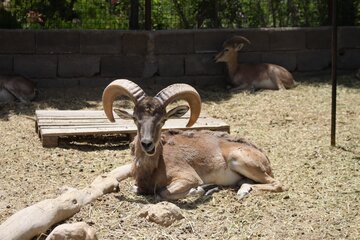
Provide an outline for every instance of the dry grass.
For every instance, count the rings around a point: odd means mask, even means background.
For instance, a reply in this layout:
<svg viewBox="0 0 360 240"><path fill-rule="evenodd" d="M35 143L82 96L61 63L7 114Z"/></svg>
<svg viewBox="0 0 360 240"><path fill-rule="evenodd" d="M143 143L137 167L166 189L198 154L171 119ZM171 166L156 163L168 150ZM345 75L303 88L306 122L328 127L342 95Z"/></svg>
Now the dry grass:
<svg viewBox="0 0 360 240"><path fill-rule="evenodd" d="M138 196L129 191L133 181L127 180L121 183L121 189L119 193L107 195L83 209L68 221L84 221L92 223L97 230L100 239L275 239L359 239L360 205L360 82L351 76L342 76L339 80L340 84L338 88L337 147L330 147L330 115L331 89L329 77L319 77L303 76L298 78L302 84L296 88L288 91L264 91L253 94L242 93L231 95L222 90L212 89L200 92L204 101L202 109L214 117L221 118L231 125L232 134L240 135L251 140L268 152L276 177L290 188L286 193L255 193L241 201L236 199L236 189L225 188L206 199L186 199L175 203L183 209L184 219L167 228L156 225L138 217L138 212L145 204L154 203L153 197ZM14 104L10 106L0 105L0 128L1 132L0 147L0 223L17 211L38 201L57 196L57 189L64 185L81 188L86 186L97 176L131 160L128 149L127 143L103 140L81 143L65 139L58 148L44 149L34 131L34 122L27 117L33 116L35 109L55 108L60 109L100 109L101 88L77 91L46 90L42 92L42 97L36 102L28 106Z"/></svg>

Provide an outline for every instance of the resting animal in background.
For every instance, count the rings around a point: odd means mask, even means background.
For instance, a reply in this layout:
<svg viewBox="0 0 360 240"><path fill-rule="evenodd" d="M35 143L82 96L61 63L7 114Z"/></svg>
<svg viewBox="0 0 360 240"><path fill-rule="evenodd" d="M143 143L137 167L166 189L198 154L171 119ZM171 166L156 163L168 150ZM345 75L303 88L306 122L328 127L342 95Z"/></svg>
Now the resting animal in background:
<svg viewBox="0 0 360 240"><path fill-rule="evenodd" d="M284 68L280 66L273 64L259 63L261 64L238 64L238 52L242 49L245 44L250 44L250 41L244 37L240 36L235 36L230 39L225 41L223 45L223 50L216 55L215 58L216 62L225 62L227 66L230 82L233 87L231 91L249 90L254 91L260 89L281 90L290 88L296 85L291 73Z"/></svg>
<svg viewBox="0 0 360 240"><path fill-rule="evenodd" d="M242 184L238 192L239 197L244 197L252 190L260 190L276 192L280 192L284 190L280 182L274 179L269 160L263 151L251 143L243 139L233 137L224 132L202 131L161 131L166 119L180 117L190 109L190 116L187 127L192 126L198 119L201 109L201 98L194 88L186 84L174 84L162 90L154 97L147 96L139 86L128 80L123 79L114 81L107 86L103 93L103 105L107 118L114 123L113 108L113 103L116 98L127 96L135 103L133 114L119 109L114 111L122 118L133 119L137 127L137 135L132 144L132 155L134 155L134 163L122 166L123 176L119 181L129 177L135 178L137 191L140 194L158 194L161 198L175 200L191 195L201 195L205 193L204 186L211 185L229 186ZM166 107L173 102L179 100L185 100L189 105L181 105L167 111Z"/></svg>
<svg viewBox="0 0 360 240"><path fill-rule="evenodd" d="M36 96L37 95L36 84L30 80L21 76L0 76L0 102L14 102L12 101L18 100L24 103L28 103L33 100Z"/></svg>

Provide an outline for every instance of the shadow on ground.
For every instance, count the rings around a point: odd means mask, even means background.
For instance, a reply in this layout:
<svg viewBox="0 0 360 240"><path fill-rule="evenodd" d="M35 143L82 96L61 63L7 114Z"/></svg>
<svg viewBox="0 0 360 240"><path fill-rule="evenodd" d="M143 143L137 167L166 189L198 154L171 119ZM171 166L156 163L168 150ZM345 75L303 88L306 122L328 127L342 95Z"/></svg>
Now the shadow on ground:
<svg viewBox="0 0 360 240"><path fill-rule="evenodd" d="M0 104L0 120L7 121L10 114L23 115L33 117L35 114L35 110L40 109L76 110L87 109L85 108L102 109L101 102L102 92L105 87L85 88L76 87L67 89L59 88L54 88L40 89L38 98L33 102L29 104L24 104L19 102L4 104ZM318 71L320 72L302 73L295 73L294 77L299 84L314 85L319 85L326 84L331 85L331 71ZM201 89L197 88L202 98L203 102L219 102L227 100L235 93L230 93L225 87L213 86ZM337 82L339 86L360 89L360 80L356 78L354 72L338 72ZM154 95L165 86L156 85L144 87L144 91L149 95ZM128 108L132 106L127 103L124 104L127 106L121 106Z"/></svg>

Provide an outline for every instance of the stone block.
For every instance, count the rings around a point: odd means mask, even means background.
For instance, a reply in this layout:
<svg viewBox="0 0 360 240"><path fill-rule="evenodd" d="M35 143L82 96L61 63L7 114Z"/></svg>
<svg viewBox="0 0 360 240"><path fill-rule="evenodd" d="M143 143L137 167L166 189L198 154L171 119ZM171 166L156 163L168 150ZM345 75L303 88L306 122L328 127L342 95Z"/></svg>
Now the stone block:
<svg viewBox="0 0 360 240"><path fill-rule="evenodd" d="M52 78L56 77L57 69L57 57L50 55L20 55L14 57L14 73L23 75L28 77L41 78Z"/></svg>
<svg viewBox="0 0 360 240"><path fill-rule="evenodd" d="M126 32L123 37L123 53L126 55L146 55L148 49L149 33L144 31L132 31L130 32Z"/></svg>
<svg viewBox="0 0 360 240"><path fill-rule="evenodd" d="M185 75L219 75L223 73L223 66L220 64L215 63L213 54L199 54L195 55L189 55L185 57Z"/></svg>
<svg viewBox="0 0 360 240"><path fill-rule="evenodd" d="M219 52L222 48L223 42L234 34L232 30L220 29L214 29L212 30L203 30L195 31L194 34L194 49L196 53Z"/></svg>
<svg viewBox="0 0 360 240"><path fill-rule="evenodd" d="M132 81L137 84L143 89L144 89L149 96L153 96L158 93L161 89L162 88L156 87L155 88L156 77L152 77L150 78L135 78L129 79Z"/></svg>
<svg viewBox="0 0 360 240"><path fill-rule="evenodd" d="M185 31L161 31L155 32L154 38L155 44L155 54L182 54L193 53L194 51L193 32L191 31L187 31L183 30Z"/></svg>
<svg viewBox="0 0 360 240"><path fill-rule="evenodd" d="M58 75L61 77L80 77L84 76L88 77L93 76L100 73L100 57L98 56L80 55L61 55L58 59Z"/></svg>
<svg viewBox="0 0 360 240"><path fill-rule="evenodd" d="M262 62L265 63L269 63L279 65L285 68L290 71L294 71L296 69L297 63L297 58L296 53L292 52L291 53L287 52L267 52L262 55Z"/></svg>
<svg viewBox="0 0 360 240"><path fill-rule="evenodd" d="M64 88L64 79L58 78L39 78L41 79L37 79L37 87L40 88L48 88L46 89L52 88L56 88L56 89L60 88ZM41 95L47 95L42 93L41 89L39 95L40 97L44 97Z"/></svg>
<svg viewBox="0 0 360 240"><path fill-rule="evenodd" d="M184 74L184 56L180 55L162 55L164 56L159 56L158 62L159 66L159 75L163 77L170 76L183 76Z"/></svg>
<svg viewBox="0 0 360 240"><path fill-rule="evenodd" d="M34 53L35 51L35 35L34 31L20 30L1 30L0 37L0 53Z"/></svg>
<svg viewBox="0 0 360 240"><path fill-rule="evenodd" d="M358 27L353 26L355 27L339 27L338 32L338 47L341 48L360 48L360 27L356 26Z"/></svg>
<svg viewBox="0 0 360 240"><path fill-rule="evenodd" d="M13 56L7 55L0 55L0 75L8 75L12 74L13 70Z"/></svg>
<svg viewBox="0 0 360 240"><path fill-rule="evenodd" d="M304 50L306 46L305 41L305 30L301 28L277 28L279 29L275 29L269 30L270 42L270 49L273 50Z"/></svg>
<svg viewBox="0 0 360 240"><path fill-rule="evenodd" d="M115 30L84 30L80 32L80 52L87 54L110 54L117 55L121 53L122 49L122 40L123 32Z"/></svg>
<svg viewBox="0 0 360 240"><path fill-rule="evenodd" d="M345 49L339 57L338 55L338 68L349 70L358 69L360 66L360 49Z"/></svg>
<svg viewBox="0 0 360 240"><path fill-rule="evenodd" d="M238 57L238 62L241 63L261 63L262 61L262 54L258 52L239 52Z"/></svg>
<svg viewBox="0 0 360 240"><path fill-rule="evenodd" d="M300 71L316 71L323 70L330 67L331 61L331 55L330 50L316 50L312 51L309 51L299 52L297 58L297 70Z"/></svg>
<svg viewBox="0 0 360 240"><path fill-rule="evenodd" d="M331 33L331 28L329 27L324 27L320 28L307 28L305 33L306 35L306 48L309 49L331 49L331 38L332 40Z"/></svg>
<svg viewBox="0 0 360 240"><path fill-rule="evenodd" d="M36 52L39 53L55 54L56 53L79 53L80 49L80 31L76 30L46 30L42 31L36 31Z"/></svg>
<svg viewBox="0 0 360 240"><path fill-rule="evenodd" d="M101 58L101 76L110 77L117 77L121 78L132 77L141 77L143 73L144 67L144 58L140 56L105 56Z"/></svg>

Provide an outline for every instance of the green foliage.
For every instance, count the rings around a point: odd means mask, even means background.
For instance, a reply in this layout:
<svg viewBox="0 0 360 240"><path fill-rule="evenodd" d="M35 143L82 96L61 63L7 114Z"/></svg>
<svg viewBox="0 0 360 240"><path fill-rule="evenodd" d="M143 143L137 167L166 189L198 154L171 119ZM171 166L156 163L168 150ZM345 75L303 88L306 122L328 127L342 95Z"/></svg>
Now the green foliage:
<svg viewBox="0 0 360 240"><path fill-rule="evenodd" d="M297 26L301 27L330 25L331 21L329 14L329 0L208 0L152 0L152 27L156 30L164 29L201 28L233 28L256 27L278 27ZM131 0L10 0L10 8L0 10L0 28L7 28L55 28L109 29L129 29L129 20ZM360 25L360 0L338 0L338 19L339 25ZM145 0L139 0L139 23L140 29L144 29L145 15Z"/></svg>
<svg viewBox="0 0 360 240"><path fill-rule="evenodd" d="M73 10L78 14L78 18L74 22L79 27L86 29L96 28L105 29L128 29L128 14L130 5L129 0L125 1L115 1L93 0L90 1L86 0L77 0Z"/></svg>

